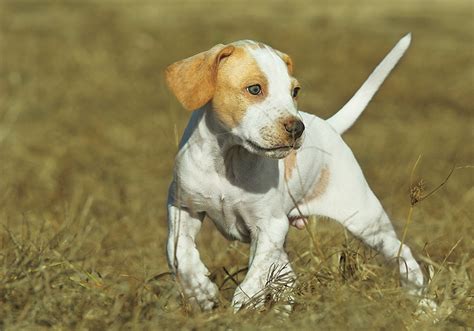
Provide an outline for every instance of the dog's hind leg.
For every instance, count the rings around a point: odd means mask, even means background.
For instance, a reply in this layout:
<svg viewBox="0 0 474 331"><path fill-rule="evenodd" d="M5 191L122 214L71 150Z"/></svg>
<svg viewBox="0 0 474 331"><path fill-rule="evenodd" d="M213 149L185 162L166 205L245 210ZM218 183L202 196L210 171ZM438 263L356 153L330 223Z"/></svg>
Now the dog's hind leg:
<svg viewBox="0 0 474 331"><path fill-rule="evenodd" d="M169 227L167 249L168 262L185 295L192 304L198 304L204 310L208 310L214 307L217 303L218 291L218 287L208 278L209 272L201 260L195 242L196 237L201 227L204 216L204 212L193 216L187 209L177 207L170 204L168 206L168 221Z"/></svg>
<svg viewBox="0 0 474 331"><path fill-rule="evenodd" d="M347 228L351 233L362 240L371 247L383 253L387 259L398 259L402 283L417 292L422 288L424 279L420 267L412 255L410 248L399 240L387 215L383 209L379 201L369 187L360 168L351 151L341 140L342 147L332 154L333 160L329 160L326 187L322 189L319 196L299 205L299 209L306 215L316 215L325 216L337 221Z"/></svg>

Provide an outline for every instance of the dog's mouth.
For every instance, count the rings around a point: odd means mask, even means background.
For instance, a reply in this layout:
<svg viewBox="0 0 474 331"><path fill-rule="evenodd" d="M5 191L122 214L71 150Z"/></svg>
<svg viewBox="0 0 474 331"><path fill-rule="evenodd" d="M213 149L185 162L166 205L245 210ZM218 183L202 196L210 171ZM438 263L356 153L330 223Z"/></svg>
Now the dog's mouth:
<svg viewBox="0 0 474 331"><path fill-rule="evenodd" d="M273 147L264 147L253 142L249 140L247 140L247 143L254 149L260 151L266 152L279 151L283 151L292 149L292 146L286 145L279 146Z"/></svg>
<svg viewBox="0 0 474 331"><path fill-rule="evenodd" d="M246 140L246 144L249 148L248 149L253 152L258 154L262 154L269 157L276 158L283 158L287 156L293 149L298 149L301 145L296 143L292 146L293 145L282 145L271 147L264 147L252 141L248 140Z"/></svg>

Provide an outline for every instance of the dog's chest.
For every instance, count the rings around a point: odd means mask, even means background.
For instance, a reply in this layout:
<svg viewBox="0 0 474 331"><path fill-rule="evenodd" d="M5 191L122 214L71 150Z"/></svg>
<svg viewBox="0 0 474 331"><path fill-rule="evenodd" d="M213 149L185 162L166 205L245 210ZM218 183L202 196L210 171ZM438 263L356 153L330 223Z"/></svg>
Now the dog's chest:
<svg viewBox="0 0 474 331"><path fill-rule="evenodd" d="M182 179L178 187L179 195L182 195L179 199L186 207L195 212L205 212L208 217L213 221L220 232L230 239L237 239L243 241L249 241L249 231L242 216L242 209L251 207L254 202L248 195L239 188L234 186L224 178L212 173L205 174L201 173L197 173Z"/></svg>
<svg viewBox="0 0 474 331"><path fill-rule="evenodd" d="M178 184L180 197L179 201L183 201L186 206L193 209L197 212L215 213L224 209L233 204L239 203L242 197L242 193L240 189L234 187L223 178L212 172L207 173L200 171L187 171L185 175L179 176L180 180Z"/></svg>
<svg viewBox="0 0 474 331"><path fill-rule="evenodd" d="M214 171L214 164L206 159L202 159L201 163L197 166L188 160L179 164L176 169L176 196L182 205L195 212L205 212L208 217L212 219L219 230L228 238L249 241L249 229L248 220L249 216L257 217L260 213L272 210L271 203L278 203L274 195L277 191L271 188L272 194L262 185L255 185L259 178L246 168L245 177L235 173L231 176L226 176ZM238 178L232 177L235 174Z"/></svg>

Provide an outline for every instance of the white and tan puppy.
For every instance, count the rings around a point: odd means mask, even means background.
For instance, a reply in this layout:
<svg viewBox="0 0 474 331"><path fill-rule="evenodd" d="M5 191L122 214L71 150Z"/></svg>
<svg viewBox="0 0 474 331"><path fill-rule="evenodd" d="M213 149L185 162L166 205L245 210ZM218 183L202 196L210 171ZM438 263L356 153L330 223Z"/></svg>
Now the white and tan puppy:
<svg viewBox="0 0 474 331"><path fill-rule="evenodd" d="M336 115L326 120L297 110L297 95L300 87L293 75L293 66L290 57L266 45L251 41L241 41L225 45L218 45L207 51L170 65L166 71L167 83L182 105L193 112L180 144L168 200L169 234L167 250L169 264L187 297L204 309L211 309L217 303L218 289L208 277L209 272L200 259L195 240L205 216L211 219L226 238L250 243L249 269L245 279L235 292L232 303L236 310L265 288L269 270L279 265L294 280L294 276L284 246L290 223L301 228L309 215L320 215L336 220L371 247L380 251L389 259L396 257L401 244L381 204L369 187L359 166L351 151L340 136L352 125L410 44L410 35L406 35L379 65L355 95ZM404 283L419 290L423 285L423 275L409 248L404 245L401 251L400 270Z"/></svg>

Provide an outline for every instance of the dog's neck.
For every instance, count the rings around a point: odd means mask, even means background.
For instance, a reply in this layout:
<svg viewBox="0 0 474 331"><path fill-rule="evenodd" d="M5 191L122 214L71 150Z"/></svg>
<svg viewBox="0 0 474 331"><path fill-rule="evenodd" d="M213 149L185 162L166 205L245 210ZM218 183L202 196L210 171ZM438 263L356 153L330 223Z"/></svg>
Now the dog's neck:
<svg viewBox="0 0 474 331"><path fill-rule="evenodd" d="M208 104L194 112L189 124L185 131L181 145L182 148L186 144L192 144L193 148L189 152L193 153L193 149L199 154L199 158L203 163L206 160L211 160L213 169L205 168L207 172L214 170L221 177L225 177L233 184L237 186L252 186L251 191L259 191L266 190L270 187L275 187L278 183L278 160L261 156L250 152L240 145L241 140L222 124L215 115L210 104ZM261 184L255 183L255 176L261 177L264 176L269 178L266 182L266 187L256 187Z"/></svg>

